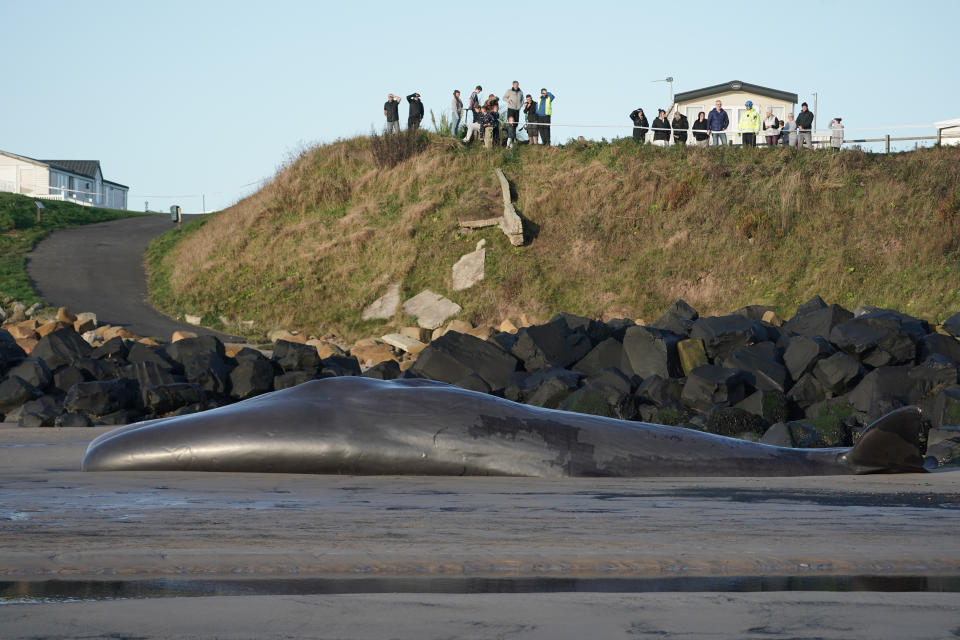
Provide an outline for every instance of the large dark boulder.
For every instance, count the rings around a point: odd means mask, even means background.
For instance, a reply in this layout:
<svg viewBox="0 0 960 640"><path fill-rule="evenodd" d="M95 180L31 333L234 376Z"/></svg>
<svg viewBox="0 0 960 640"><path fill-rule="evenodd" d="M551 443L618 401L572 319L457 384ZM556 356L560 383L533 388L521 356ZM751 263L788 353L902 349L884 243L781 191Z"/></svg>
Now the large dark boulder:
<svg viewBox="0 0 960 640"><path fill-rule="evenodd" d="M121 368L120 377L133 379L137 381L142 390L159 385L172 384L185 381L182 376L174 375L170 369L154 361L138 361L127 365Z"/></svg>
<svg viewBox="0 0 960 640"><path fill-rule="evenodd" d="M64 328L53 332L42 338L34 348L31 355L36 358L42 358L52 372L61 367L70 365L80 359L89 357L93 349L86 341L71 328Z"/></svg>
<svg viewBox="0 0 960 640"><path fill-rule="evenodd" d="M522 362L527 372L558 367L566 368L586 356L593 347L589 338L582 328L570 329L565 320L561 319L541 325L522 328L517 332L517 340L509 352Z"/></svg>
<svg viewBox="0 0 960 640"><path fill-rule="evenodd" d="M943 385L956 385L960 379L958 379L958 366L954 361L936 353L909 370L909 377L915 381L918 386L915 391L922 396L934 388Z"/></svg>
<svg viewBox="0 0 960 640"><path fill-rule="evenodd" d="M53 376L49 368L43 360L35 357L30 357L25 359L19 364L10 369L8 373L9 376L16 376L27 382L38 390L43 390L53 381Z"/></svg>
<svg viewBox="0 0 960 640"><path fill-rule="evenodd" d="M872 422L892 410L918 402L920 398L916 392L917 386L916 382L910 375L911 366L890 366L878 368L868 373L848 395L850 403L859 411L866 414L868 422Z"/></svg>
<svg viewBox="0 0 960 640"><path fill-rule="evenodd" d="M360 364L357 358L353 356L332 355L322 360L321 373L322 377L353 376L360 376L362 372Z"/></svg>
<svg viewBox="0 0 960 640"><path fill-rule="evenodd" d="M183 365L172 359L162 347L156 347L137 342L131 345L127 358L130 363L135 364L141 362L151 362L169 371L174 374L183 374Z"/></svg>
<svg viewBox="0 0 960 640"><path fill-rule="evenodd" d="M590 340L592 345L596 346L612 336L612 329L604 323L598 321L594 319L563 312L555 314L549 322L564 321L570 331L582 330Z"/></svg>
<svg viewBox="0 0 960 640"><path fill-rule="evenodd" d="M64 408L70 412L81 412L91 416L103 416L120 411L138 407L140 400L140 390L137 382L129 379L121 379L112 381L93 381L76 384L71 388L64 401Z"/></svg>
<svg viewBox="0 0 960 640"><path fill-rule="evenodd" d="M618 370L610 368L596 373L585 380L582 387L574 391L561 402L557 407L563 410L623 419L630 419L636 414L636 406L631 393L631 381Z"/></svg>
<svg viewBox="0 0 960 640"><path fill-rule="evenodd" d="M798 308L796 314L784 324L784 329L794 334L812 337L817 336L829 336L832 329L836 326L853 318L853 313L846 309L836 304L827 305L818 295Z"/></svg>
<svg viewBox="0 0 960 640"><path fill-rule="evenodd" d="M949 426L960 426L960 386L941 388L932 399L924 404L925 415L934 427Z"/></svg>
<svg viewBox="0 0 960 640"><path fill-rule="evenodd" d="M682 395L684 382L675 378L666 378L655 375L644 379L635 391L635 395L640 402L647 403L659 408L680 408L682 404Z"/></svg>
<svg viewBox="0 0 960 640"><path fill-rule="evenodd" d="M629 359L626 354L622 343L613 338L607 338L601 342L572 367L573 371L589 376L605 368L615 368L627 375L634 375Z"/></svg>
<svg viewBox="0 0 960 640"><path fill-rule="evenodd" d="M857 357L866 365L873 367L913 363L917 354L917 343L929 333L929 327L926 322L892 310L879 309L865 313L834 327L829 334L830 341L840 349Z"/></svg>
<svg viewBox="0 0 960 640"><path fill-rule="evenodd" d="M226 358L224 345L217 337L210 335L204 335L199 337L189 338L185 338L169 344L163 347L169 357L185 368L191 360L202 354L210 352L214 352L222 358Z"/></svg>
<svg viewBox="0 0 960 640"><path fill-rule="evenodd" d="M6 330L0 329L0 378L10 369L27 357L26 353L16 342L12 335Z"/></svg>
<svg viewBox="0 0 960 640"><path fill-rule="evenodd" d="M735 404L744 399L746 395L746 387L742 372L714 365L704 365L692 370L688 376L681 395L681 399L684 405L699 412L707 413L716 406L727 406Z"/></svg>
<svg viewBox="0 0 960 640"><path fill-rule="evenodd" d="M521 370L516 371L511 374L508 384L505 388L503 394L506 399L516 402L525 403L528 397L533 394L544 382L555 379L560 380L563 388L572 389L578 388L582 375L576 372L557 367L552 369L533 372Z"/></svg>
<svg viewBox="0 0 960 640"><path fill-rule="evenodd" d="M83 358L75 362L73 366L83 371L94 380L105 380L120 377L121 365L120 361L108 359L103 360L99 360L92 358Z"/></svg>
<svg viewBox="0 0 960 640"><path fill-rule="evenodd" d="M775 345L769 342L763 342L753 346L739 349L720 359L718 363L722 367L741 370L744 374L747 382L756 389L763 390L774 390L782 392L789 386L790 380L786 367L778 361L779 353Z"/></svg>
<svg viewBox="0 0 960 640"><path fill-rule="evenodd" d="M192 383L172 383L153 386L144 390L144 404L146 409L159 416L172 412L186 406L206 403L206 395L199 385Z"/></svg>
<svg viewBox="0 0 960 640"><path fill-rule="evenodd" d="M769 424L786 421L790 416L790 403L785 393L777 390L757 390L735 406L762 418Z"/></svg>
<svg viewBox="0 0 960 640"><path fill-rule="evenodd" d="M184 371L187 381L198 384L208 395L221 398L227 396L230 392L230 375L233 368L226 358L214 351L200 351L185 365Z"/></svg>
<svg viewBox="0 0 960 640"><path fill-rule="evenodd" d="M51 389L63 394L67 394L74 385L93 380L89 373L84 370L74 366L62 367L54 374Z"/></svg>
<svg viewBox="0 0 960 640"><path fill-rule="evenodd" d="M471 373L466 376L458 380L453 384L464 389L481 393L488 394L492 392L489 386L481 377L474 373Z"/></svg>
<svg viewBox="0 0 960 640"><path fill-rule="evenodd" d="M507 385L517 365L517 359L494 344L469 335L456 332L449 332L431 342L419 355L417 360L407 372L415 376L433 379L453 384L473 373L477 374L495 392L502 391ZM582 338L589 345L589 340L581 333Z"/></svg>
<svg viewBox="0 0 960 640"><path fill-rule="evenodd" d="M828 398L830 394L829 390L811 373L807 373L802 376L794 384L787 393L787 397L801 409L805 409L809 406L822 401Z"/></svg>
<svg viewBox="0 0 960 640"><path fill-rule="evenodd" d="M947 318L942 324L943 330L953 337L960 338L960 313L956 313Z"/></svg>
<svg viewBox="0 0 960 640"><path fill-rule="evenodd" d="M680 299L675 302L658 318L649 326L657 328L668 330L682 337L689 336L694 321L699 318L699 313L683 300Z"/></svg>
<svg viewBox="0 0 960 640"><path fill-rule="evenodd" d="M623 341L626 331L631 327L637 325L632 319L626 318L615 318L605 323L611 332L610 336L621 342Z"/></svg>
<svg viewBox="0 0 960 640"><path fill-rule="evenodd" d="M392 359L388 359L369 368L361 374L362 376L375 379L384 380L393 380L399 378L402 373L399 363Z"/></svg>
<svg viewBox="0 0 960 640"><path fill-rule="evenodd" d="M19 427L51 427L55 426L57 417L61 414L63 407L62 401L59 397L51 395L45 395L28 402L23 405L18 420Z"/></svg>
<svg viewBox="0 0 960 640"><path fill-rule="evenodd" d="M937 460L938 466L951 466L956 467L960 462L960 426L951 426L953 425L930 429L928 436L927 456L931 456Z"/></svg>
<svg viewBox="0 0 960 640"><path fill-rule="evenodd" d="M684 374L677 349L680 337L670 331L646 326L634 326L627 329L623 341L623 349L629 362L631 371L625 371L628 375L634 374L644 379L655 374L665 378L672 377L680 377Z"/></svg>
<svg viewBox="0 0 960 640"><path fill-rule="evenodd" d="M272 363L266 358L261 356L261 358L248 358L238 359L238 365L230 372L229 379L230 394L234 399L242 400L262 394L273 390L275 373Z"/></svg>
<svg viewBox="0 0 960 640"><path fill-rule="evenodd" d="M40 392L33 385L16 375L12 375L0 382L0 414L5 414L9 413L14 409L40 395Z"/></svg>
<svg viewBox="0 0 960 640"><path fill-rule="evenodd" d="M317 374L322 366L322 360L315 346L282 340L278 340L274 345L272 359L285 373L296 372L307 372L313 376Z"/></svg>
<svg viewBox="0 0 960 640"><path fill-rule="evenodd" d="M505 352L510 353L510 352L517 341L518 337L516 333L503 332L498 332L491 335L488 339L488 341L498 346Z"/></svg>
<svg viewBox="0 0 960 640"><path fill-rule="evenodd" d="M572 394L577 388L579 376L568 371L554 368L552 376L549 370L546 376L533 388L529 392L526 397L526 403L535 406L553 409L558 408L568 396Z"/></svg>
<svg viewBox="0 0 960 640"><path fill-rule="evenodd" d="M855 385L865 373L858 359L844 352L838 352L817 362L813 369L813 376L832 394L840 394Z"/></svg>
<svg viewBox="0 0 960 640"><path fill-rule="evenodd" d="M766 339L766 331L759 322L738 314L701 318L695 321L690 333L690 337L703 340L705 350L708 357L715 361L738 349Z"/></svg>
<svg viewBox="0 0 960 640"><path fill-rule="evenodd" d="M126 361L129 354L130 346L119 336L113 338L94 348L89 357L99 360L109 359Z"/></svg>
<svg viewBox="0 0 960 640"><path fill-rule="evenodd" d="M960 340L952 336L936 333L931 333L921 338L918 344L918 360L922 361L933 355L942 355L960 366Z"/></svg>
<svg viewBox="0 0 960 640"><path fill-rule="evenodd" d="M798 381L803 375L811 371L818 361L831 355L835 352L835 348L824 338L820 336L796 336L789 339L783 357L784 362L791 377L794 381Z"/></svg>

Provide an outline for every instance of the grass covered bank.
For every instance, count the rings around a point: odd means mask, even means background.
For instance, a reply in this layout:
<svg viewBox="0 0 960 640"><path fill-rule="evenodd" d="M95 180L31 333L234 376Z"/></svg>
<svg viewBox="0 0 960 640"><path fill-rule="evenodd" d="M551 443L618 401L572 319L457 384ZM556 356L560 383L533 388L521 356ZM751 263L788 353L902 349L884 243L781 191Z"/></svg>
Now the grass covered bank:
<svg viewBox="0 0 960 640"><path fill-rule="evenodd" d="M378 323L361 321L360 311L395 281L410 295L428 287L462 304L465 320L492 324L521 310L543 319L560 310L591 316L622 316L652 320L677 298L684 298L703 313L724 313L747 304L770 304L786 317L814 293L853 309L862 303L893 308L937 321L960 307L960 148L927 149L892 155L733 148L709 149L641 147L631 140L497 151L467 148L448 138L432 137L393 167L376 162L369 138L356 138L304 151L259 192L197 225L168 233L155 242L148 257L154 303L169 314L188 313L254 320L261 330L277 325L320 334L330 330L348 338L377 332ZM501 167L515 190L515 203L532 236L526 246L514 249L497 229L462 232L457 221L498 215L502 204L492 168ZM469 290L450 293L450 266L482 237L487 239L486 280Z"/></svg>
<svg viewBox="0 0 960 640"><path fill-rule="evenodd" d="M27 255L41 239L51 232L58 229L140 215L136 212L88 207L68 202L49 200L40 200L44 205L41 222L37 222L36 198L4 192L0 194L0 298L14 299L28 305L40 301L29 280L25 267Z"/></svg>

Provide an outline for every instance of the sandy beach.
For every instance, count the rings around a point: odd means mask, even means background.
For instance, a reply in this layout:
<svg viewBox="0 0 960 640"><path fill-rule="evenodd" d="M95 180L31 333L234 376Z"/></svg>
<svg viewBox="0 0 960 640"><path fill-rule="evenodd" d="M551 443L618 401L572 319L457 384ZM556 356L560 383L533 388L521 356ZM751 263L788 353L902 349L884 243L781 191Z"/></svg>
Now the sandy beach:
<svg viewBox="0 0 960 640"><path fill-rule="evenodd" d="M507 637L671 637L944 637L960 629L960 597L956 592L866 590L817 591L722 591L618 593L590 591L593 581L657 579L755 577L960 577L960 473L796 478L570 479L328 476L159 472L82 473L78 466L88 441L106 429L21 429L6 423L0 427L0 575L6 603L0 606L3 637L328 637L332 638ZM252 595L72 601L37 598L38 587L56 581L185 584L216 580L249 581ZM455 585L478 579L533 581L558 578L583 581L577 593L410 593L410 584ZM381 593L271 593L271 585L318 579L334 585L377 578Z"/></svg>

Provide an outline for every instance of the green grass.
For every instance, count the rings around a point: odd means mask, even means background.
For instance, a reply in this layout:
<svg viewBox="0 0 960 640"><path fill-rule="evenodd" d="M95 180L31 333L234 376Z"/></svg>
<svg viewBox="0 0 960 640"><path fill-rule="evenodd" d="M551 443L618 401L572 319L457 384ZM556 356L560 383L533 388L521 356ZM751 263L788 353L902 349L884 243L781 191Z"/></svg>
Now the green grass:
<svg viewBox="0 0 960 640"><path fill-rule="evenodd" d="M148 260L154 304L171 313L210 314L255 321L260 333L276 325L320 335L331 331L350 339L380 331L390 323L362 322L359 312L395 281L408 296L428 287L464 306L461 317L477 324L496 324L523 311L540 321L561 310L593 317L628 317L652 321L679 297L706 314L726 313L748 304L772 304L784 319L815 294L852 309L861 304L891 307L937 322L960 308L960 148L927 149L891 155L732 148L709 149L659 148L623 140L489 151L430 134L425 148L390 168L377 168L369 137L346 140L304 151L257 194L207 219L206 225L168 232L152 249ZM513 248L496 228L462 231L457 220L498 216L503 206L492 168L502 167L516 193L514 204L536 236L526 247ZM484 283L463 292L450 292L450 266L482 237L488 241ZM399 313L392 324L411 321Z"/></svg>
<svg viewBox="0 0 960 640"><path fill-rule="evenodd" d="M43 200L42 222L36 220L37 209L34 198L10 193L0 193L0 300L15 300L28 305L41 301L31 284L26 272L26 256L40 240L52 231L73 226L117 219L141 214L136 212L87 207L67 202Z"/></svg>

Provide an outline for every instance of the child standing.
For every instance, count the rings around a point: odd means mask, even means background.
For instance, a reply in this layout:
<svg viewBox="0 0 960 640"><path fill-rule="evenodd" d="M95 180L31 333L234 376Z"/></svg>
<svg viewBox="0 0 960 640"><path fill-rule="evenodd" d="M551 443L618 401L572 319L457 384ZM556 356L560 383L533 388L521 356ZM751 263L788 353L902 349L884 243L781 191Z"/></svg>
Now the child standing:
<svg viewBox="0 0 960 640"><path fill-rule="evenodd" d="M517 130L516 120L513 115L509 115L507 119L507 127L506 125L507 134L506 147L511 150L516 140L516 128Z"/></svg>

